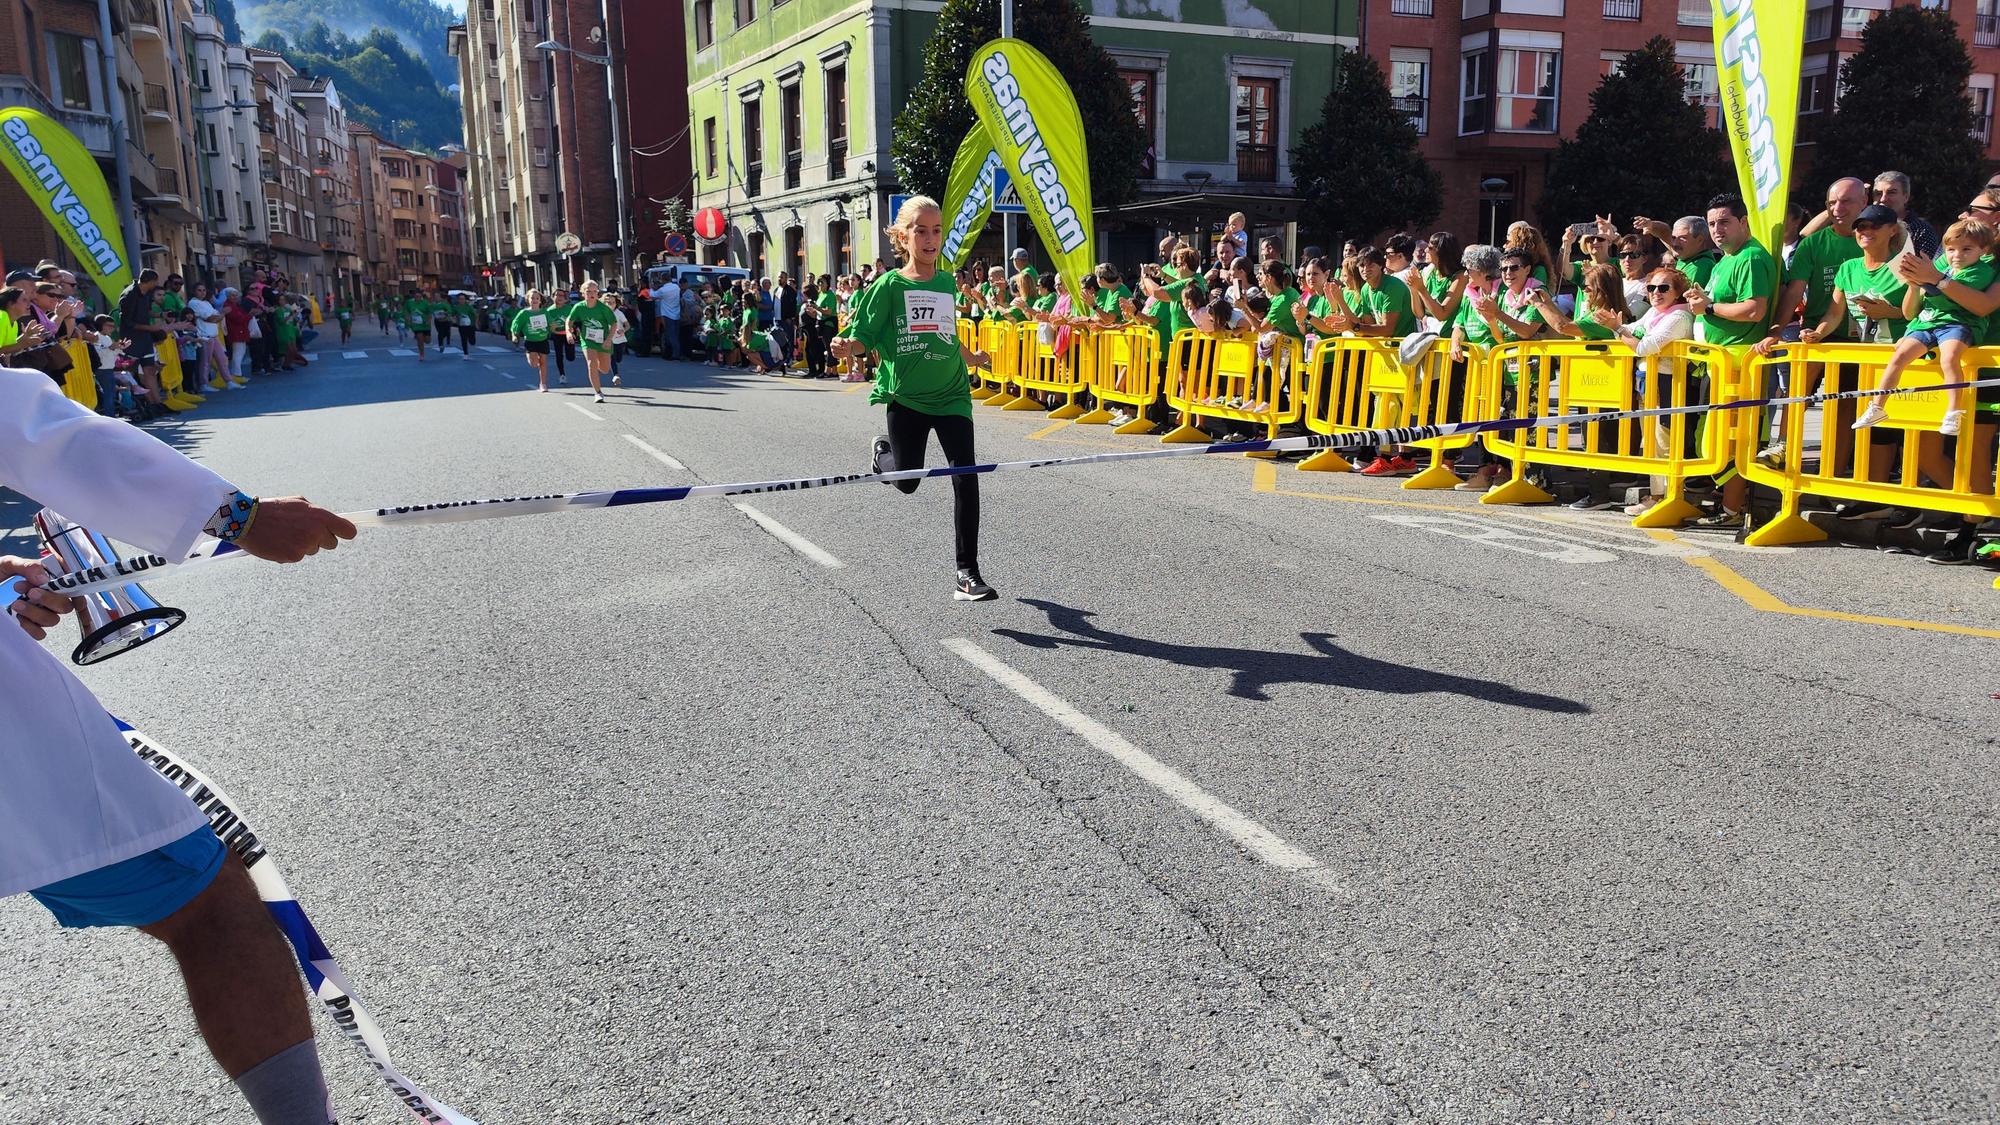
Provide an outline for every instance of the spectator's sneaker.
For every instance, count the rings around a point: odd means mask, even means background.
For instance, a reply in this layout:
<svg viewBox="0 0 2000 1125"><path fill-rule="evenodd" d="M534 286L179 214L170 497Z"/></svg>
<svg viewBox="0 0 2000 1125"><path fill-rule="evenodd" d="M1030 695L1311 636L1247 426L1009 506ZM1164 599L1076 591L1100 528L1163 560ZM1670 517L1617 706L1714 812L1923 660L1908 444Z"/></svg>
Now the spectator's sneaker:
<svg viewBox="0 0 2000 1125"><path fill-rule="evenodd" d="M1586 495L1566 506L1572 511L1594 511L1610 509L1619 506L1616 502L1606 497L1595 497Z"/></svg>
<svg viewBox="0 0 2000 1125"><path fill-rule="evenodd" d="M1786 447L1782 437L1774 440L1758 452L1756 459L1763 462L1775 464L1781 463Z"/></svg>
<svg viewBox="0 0 2000 1125"><path fill-rule="evenodd" d="M1879 398L1870 404L1852 425L1852 429L1858 431L1880 423L1886 419L1886 411Z"/></svg>
<svg viewBox="0 0 2000 1125"><path fill-rule="evenodd" d="M1398 454L1389 459L1389 475L1398 476L1411 476L1420 471L1418 466L1411 458Z"/></svg>
<svg viewBox="0 0 2000 1125"><path fill-rule="evenodd" d="M236 388L241 388L248 385L248 380L244 378L232 376L229 380L230 385Z"/></svg>
<svg viewBox="0 0 2000 1125"><path fill-rule="evenodd" d="M1623 510L1625 515L1636 517L1644 514L1660 503L1662 498L1657 496L1649 496L1636 503L1625 506Z"/></svg>
<svg viewBox="0 0 2000 1125"><path fill-rule="evenodd" d="M995 599L997 595L993 588L985 584L976 570L968 569L961 569L956 572L954 599L961 601L982 601Z"/></svg>
<svg viewBox="0 0 2000 1125"><path fill-rule="evenodd" d="M1360 474L1374 477L1378 477L1391 475L1391 463L1389 459L1378 455L1368 464L1359 470Z"/></svg>
<svg viewBox="0 0 2000 1125"><path fill-rule="evenodd" d="M1715 529L1739 531L1747 530L1749 526L1749 516L1747 512L1730 511L1726 508L1719 508L1714 512L1694 520L1692 526L1703 529Z"/></svg>
<svg viewBox="0 0 2000 1125"><path fill-rule="evenodd" d="M1891 530L1911 530L1923 526L1932 514L1919 510L1897 508L1891 514L1884 526Z"/></svg>
<svg viewBox="0 0 2000 1125"><path fill-rule="evenodd" d="M1973 548L1977 538L1975 530L1970 526L1963 527L1935 551L1925 556L1927 562L1938 565L1969 565L1973 560Z"/></svg>
<svg viewBox="0 0 2000 1125"><path fill-rule="evenodd" d="M1939 427L1939 434L1946 436L1955 436L1960 435L1964 421L1966 412L1962 410L1948 410L1944 415Z"/></svg>
<svg viewBox="0 0 2000 1125"><path fill-rule="evenodd" d="M225 384L219 380L212 380L203 385L207 390L220 392L225 389Z"/></svg>

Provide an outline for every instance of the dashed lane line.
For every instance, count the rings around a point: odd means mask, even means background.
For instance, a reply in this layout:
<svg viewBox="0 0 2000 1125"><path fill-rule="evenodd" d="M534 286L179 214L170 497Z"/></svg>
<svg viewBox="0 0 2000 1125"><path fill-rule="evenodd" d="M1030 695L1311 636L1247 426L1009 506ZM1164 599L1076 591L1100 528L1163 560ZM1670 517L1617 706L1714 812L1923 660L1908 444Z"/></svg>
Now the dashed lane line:
<svg viewBox="0 0 2000 1125"><path fill-rule="evenodd" d="M670 468L680 472L688 472L687 466L671 456L647 443L634 435L628 433L621 435L624 439L654 459Z"/></svg>
<svg viewBox="0 0 2000 1125"><path fill-rule="evenodd" d="M579 404L572 402L564 404L595 421L605 421L604 417L595 413Z"/></svg>
<svg viewBox="0 0 2000 1125"><path fill-rule="evenodd" d="M828 569L843 568L845 564L831 554L754 507L743 503L732 504L774 537L802 556Z"/></svg>
<svg viewBox="0 0 2000 1125"><path fill-rule="evenodd" d="M1259 860L1281 870L1303 872L1318 868L1318 860L1216 797L1103 724L1087 716L1040 685L965 638L944 638L943 646L1182 806Z"/></svg>

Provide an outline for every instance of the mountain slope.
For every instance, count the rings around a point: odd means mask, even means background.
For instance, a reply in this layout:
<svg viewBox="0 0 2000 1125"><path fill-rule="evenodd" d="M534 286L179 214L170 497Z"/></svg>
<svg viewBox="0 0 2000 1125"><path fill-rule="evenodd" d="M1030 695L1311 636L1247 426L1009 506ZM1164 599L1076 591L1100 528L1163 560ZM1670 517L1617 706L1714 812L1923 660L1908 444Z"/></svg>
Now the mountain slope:
<svg viewBox="0 0 2000 1125"><path fill-rule="evenodd" d="M445 88L457 82L457 68L446 52L446 29L459 18L431 0L343 0L339 3L328 3L324 0L234 0L235 13L249 42L273 29L295 43L316 22L357 42L379 29L392 33L426 64L438 85Z"/></svg>

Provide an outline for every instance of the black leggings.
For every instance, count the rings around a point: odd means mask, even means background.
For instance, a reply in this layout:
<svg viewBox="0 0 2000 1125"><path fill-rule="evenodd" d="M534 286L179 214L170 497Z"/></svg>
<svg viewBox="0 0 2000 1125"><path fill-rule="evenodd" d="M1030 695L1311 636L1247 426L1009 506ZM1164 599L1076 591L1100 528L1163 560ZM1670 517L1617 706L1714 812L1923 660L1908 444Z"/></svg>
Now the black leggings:
<svg viewBox="0 0 2000 1125"><path fill-rule="evenodd" d="M468 355L475 341L475 329L470 326L459 326L457 332L462 353Z"/></svg>
<svg viewBox="0 0 2000 1125"><path fill-rule="evenodd" d="M949 466L974 465L974 429L971 417L956 415L930 415L892 401L886 409L890 448L887 465L878 461L877 471L901 471L923 467L929 434L934 431ZM972 473L952 477L957 568L977 570L979 507L978 476ZM915 479L892 482L904 494L914 493L921 481Z"/></svg>

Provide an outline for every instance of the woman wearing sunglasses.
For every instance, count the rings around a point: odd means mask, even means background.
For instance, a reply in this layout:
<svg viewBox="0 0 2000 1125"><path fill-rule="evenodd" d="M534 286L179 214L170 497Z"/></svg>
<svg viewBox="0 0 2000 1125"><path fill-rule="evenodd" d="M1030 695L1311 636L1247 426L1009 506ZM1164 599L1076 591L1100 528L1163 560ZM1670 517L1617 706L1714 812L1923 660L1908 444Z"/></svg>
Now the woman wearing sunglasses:
<svg viewBox="0 0 2000 1125"><path fill-rule="evenodd" d="M1633 318L1643 316L1649 307L1647 291L1648 278L1663 265L1663 247L1658 240L1646 234L1631 234L1619 239L1614 249L1614 259L1618 265L1628 312Z"/></svg>

